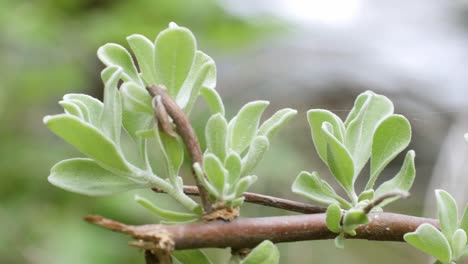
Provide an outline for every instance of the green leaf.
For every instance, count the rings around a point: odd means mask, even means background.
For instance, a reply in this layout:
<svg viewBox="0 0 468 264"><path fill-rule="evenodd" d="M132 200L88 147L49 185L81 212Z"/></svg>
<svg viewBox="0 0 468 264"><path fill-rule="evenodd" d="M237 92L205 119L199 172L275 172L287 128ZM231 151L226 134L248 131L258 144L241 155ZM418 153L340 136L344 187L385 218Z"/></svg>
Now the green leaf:
<svg viewBox="0 0 468 264"><path fill-rule="evenodd" d="M334 241L336 248L343 249L344 247L344 242L345 240L344 233L340 233L337 237L335 237Z"/></svg>
<svg viewBox="0 0 468 264"><path fill-rule="evenodd" d="M269 139L270 139L278 132L280 128L286 124L289 120L297 114L297 111L293 109L287 108L286 108L276 112L276 113L262 124L258 130L258 135L265 136Z"/></svg>
<svg viewBox="0 0 468 264"><path fill-rule="evenodd" d="M345 129L343 124L339 117L332 113L326 110L318 109L313 110L308 110L307 115L308 121L311 129L311 133L314 145L317 152L320 158L327 164L327 141L322 128L323 123L327 122L331 124L333 128L333 133L335 137L338 141L342 142L345 134Z"/></svg>
<svg viewBox="0 0 468 264"><path fill-rule="evenodd" d="M227 182L231 187L239 178L241 173L242 165L240 156L235 152L232 151L226 158L224 164L225 169L228 171L229 175L228 180L227 178Z"/></svg>
<svg viewBox="0 0 468 264"><path fill-rule="evenodd" d="M176 212L174 211L163 209L155 205L148 200L138 195L135 195L134 200L144 207L156 215L160 218L167 221L182 222L192 222L198 220L199 216L195 214L187 213Z"/></svg>
<svg viewBox="0 0 468 264"><path fill-rule="evenodd" d="M206 141L207 149L221 160L225 160L227 149L227 122L223 116L219 113L210 117L206 125L205 132Z"/></svg>
<svg viewBox="0 0 468 264"><path fill-rule="evenodd" d="M151 104L151 96L139 85L133 82L126 82L122 84L120 90L123 98L123 102L126 108L131 111L146 113L146 114L151 115L153 114L153 110Z"/></svg>
<svg viewBox="0 0 468 264"><path fill-rule="evenodd" d="M374 190L372 189L364 191L359 195L358 200L358 202L364 201L366 200L371 201L374 197Z"/></svg>
<svg viewBox="0 0 468 264"><path fill-rule="evenodd" d="M460 223L459 228L463 229L468 236L468 205L465 205L464 211L461 220L460 218Z"/></svg>
<svg viewBox="0 0 468 264"><path fill-rule="evenodd" d="M117 85L121 75L122 71L119 67L108 67L102 71L101 75L103 80L105 84L104 93L104 104L101 116L101 127L103 132L110 138L119 146L120 142L120 137L122 122L122 103L119 91L117 89Z"/></svg>
<svg viewBox="0 0 468 264"><path fill-rule="evenodd" d="M166 164L168 176L172 179L176 177L183 163L184 155L184 146L182 140L179 136L173 137L164 133L160 133L155 129L160 139L163 149L164 154L166 159Z"/></svg>
<svg viewBox="0 0 468 264"><path fill-rule="evenodd" d="M346 121L346 136L344 142L354 161L355 165L355 173L357 176L367 162L371 154L372 140L375 131L380 122L388 116L393 113L393 104L387 97L367 91L357 97L354 107Z"/></svg>
<svg viewBox="0 0 468 264"><path fill-rule="evenodd" d="M69 101L61 101L60 100L59 105L63 107L65 111L65 113L72 115L80 119L80 120L84 120L84 115L79 106Z"/></svg>
<svg viewBox="0 0 468 264"><path fill-rule="evenodd" d="M168 28L159 33L155 41L155 54L156 74L158 77L158 81L166 87L170 96L176 98L182 86L190 71L194 59L196 47L196 41L191 31L186 28L177 26L175 23L170 23Z"/></svg>
<svg viewBox="0 0 468 264"><path fill-rule="evenodd" d="M129 44L137 60L139 68L141 72L141 76L146 83L150 85L155 85L159 83L156 76L155 64L155 57L154 46L152 42L144 36L139 34L135 34L127 37L127 41Z"/></svg>
<svg viewBox="0 0 468 264"><path fill-rule="evenodd" d="M335 233L340 233L341 229L341 224L340 226L341 218L342 214L340 206L338 204L334 203L329 205L326 212L326 224L329 230Z"/></svg>
<svg viewBox="0 0 468 264"><path fill-rule="evenodd" d="M131 171L121 153L115 144L107 137L94 127L89 124L85 123L77 118L66 114L61 114L57 115L44 117L43 122L47 125L49 129L70 144L89 157L97 161L101 166L114 172L127 173L131 172Z"/></svg>
<svg viewBox="0 0 468 264"><path fill-rule="evenodd" d="M330 204L339 203L343 208L348 209L352 206L348 203L342 199L338 199L337 200L338 196L330 185L319 177L317 172L310 173L305 171L301 171L295 180L292 186L292 192L299 194L308 198L316 202L329 205Z"/></svg>
<svg viewBox="0 0 468 264"><path fill-rule="evenodd" d="M354 170L354 164L350 154L344 145L334 136L333 131L333 125L325 121L322 126L323 135L324 135L323 139L327 142L326 161L330 170L337 180L347 192L349 194L354 194L354 183L355 179Z"/></svg>
<svg viewBox="0 0 468 264"><path fill-rule="evenodd" d="M214 89L216 85L216 67L215 63L211 57L200 51L196 51L194 61L190 71L177 96L176 100L178 105L185 110L186 114L190 112L197 97L199 96L201 88L204 87L210 89Z"/></svg>
<svg viewBox="0 0 468 264"><path fill-rule="evenodd" d="M262 113L269 104L269 102L265 101L255 101L247 104L242 107L237 115L231 121L228 128L228 146L232 149L240 154L244 151L251 142L255 136L257 132L257 130Z"/></svg>
<svg viewBox="0 0 468 264"><path fill-rule="evenodd" d="M108 67L118 67L123 69L122 78L125 81L132 81L136 83L141 83L136 67L132 58L129 52L123 47L117 44L112 43L108 43L98 49L97 54L98 58Z"/></svg>
<svg viewBox="0 0 468 264"><path fill-rule="evenodd" d="M414 181L415 175L415 167L414 163L415 153L412 149L406 154L404 162L400 170L396 176L380 185L375 192L375 196L380 196L390 192L399 191L409 191ZM398 196L393 198L389 198L382 202L379 206L382 207L400 198Z"/></svg>
<svg viewBox="0 0 468 264"><path fill-rule="evenodd" d="M48 181L52 184L65 190L86 195L97 196L108 195L133 189L149 187L147 183L141 182L125 177L117 175L101 167L94 161L90 159L78 158L63 160L52 167L50 176L48 177Z"/></svg>
<svg viewBox="0 0 468 264"><path fill-rule="evenodd" d="M440 225L440 228L445 237L450 239L453 235L458 226L458 211L456 203L454 199L450 194L445 191L439 189L435 190L438 212L438 217Z"/></svg>
<svg viewBox="0 0 468 264"><path fill-rule="evenodd" d="M224 187L228 173L223 167L223 165L221 161L214 155L210 153L204 154L204 158L203 162L206 175L210 183L217 189L219 193L223 193L224 191Z"/></svg>
<svg viewBox="0 0 468 264"><path fill-rule="evenodd" d="M452 258L451 251L449 243L442 233L438 229L433 226L426 223L419 226L415 232L408 233L404 235L404 240L413 246L427 254L428 254L443 262L449 262Z"/></svg>
<svg viewBox="0 0 468 264"><path fill-rule="evenodd" d="M204 98L207 104L210 109L212 114L221 113L224 117L225 113L225 110L224 105L220 96L215 89L205 88L203 87L200 92L201 94Z"/></svg>
<svg viewBox="0 0 468 264"><path fill-rule="evenodd" d="M257 177L253 175L249 176L246 176L240 179L235 186L235 197L239 197L243 195L243 193L247 191L250 186L257 180Z"/></svg>
<svg viewBox="0 0 468 264"><path fill-rule="evenodd" d="M459 258L463 256L465 248L467 244L467 236L466 232L462 229L457 229L454 233L452 239L451 238L452 257L454 260L458 260Z"/></svg>
<svg viewBox="0 0 468 264"><path fill-rule="evenodd" d="M270 241L266 240L260 244L253 249L241 262L241 264L277 264L279 263L279 259L280 257L278 248Z"/></svg>
<svg viewBox="0 0 468 264"><path fill-rule="evenodd" d="M361 225L369 223L369 219L368 217L362 210L358 209L351 209L345 213L343 221L343 231L346 233L354 235L354 232L357 227Z"/></svg>
<svg viewBox="0 0 468 264"><path fill-rule="evenodd" d="M371 164L371 175L367 184L366 189L367 190L372 188L377 178L385 167L404 149L409 145L411 138L411 127L407 119L400 115L390 115L380 123L375 132L372 145Z"/></svg>
<svg viewBox="0 0 468 264"><path fill-rule="evenodd" d="M83 94L68 94L63 97L65 101L74 100L76 100L82 102L86 107L88 111L89 115L89 122L94 125L94 126L99 128L100 126L100 119L103 109L103 103L96 99L90 96Z"/></svg>
<svg viewBox="0 0 468 264"><path fill-rule="evenodd" d="M84 103L78 100L71 99L66 101L75 105L75 106L79 108L80 112L82 113L82 117L81 119L86 122L90 123L90 118L88 109Z"/></svg>
<svg viewBox="0 0 468 264"><path fill-rule="evenodd" d="M268 150L269 146L269 142L267 137L263 136L256 136L253 140L246 155L242 160L242 167L241 176L246 175L250 173L258 164L263 158L264 154Z"/></svg>
<svg viewBox="0 0 468 264"><path fill-rule="evenodd" d="M201 166L199 163L194 163L193 168L195 172L195 174L202 185L206 188L210 195L214 197L214 198L218 198L223 193L219 193L217 189L209 182L208 181L204 175L205 175Z"/></svg>
<svg viewBox="0 0 468 264"><path fill-rule="evenodd" d="M204 254L204 252L198 249L194 249L196 250L178 250L173 252L172 255L178 261L182 264L212 264L211 260Z"/></svg>

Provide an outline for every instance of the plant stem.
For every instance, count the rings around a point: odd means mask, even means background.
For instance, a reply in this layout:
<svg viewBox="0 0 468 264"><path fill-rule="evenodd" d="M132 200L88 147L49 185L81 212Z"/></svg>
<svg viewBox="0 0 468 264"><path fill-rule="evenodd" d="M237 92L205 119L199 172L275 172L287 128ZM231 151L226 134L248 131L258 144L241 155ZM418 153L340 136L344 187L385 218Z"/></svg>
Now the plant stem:
<svg viewBox="0 0 468 264"><path fill-rule="evenodd" d="M245 202L257 204L265 206L277 208L300 213L307 214L313 214L322 213L326 212L326 208L303 203L285 199L276 197L259 194L246 192L242 194L245 198ZM197 186L189 186L185 185L183 188L184 193L188 195L197 196L200 194ZM159 188L153 188L152 190L159 193L164 193L165 191Z"/></svg>
<svg viewBox="0 0 468 264"><path fill-rule="evenodd" d="M146 242L150 242L160 239L161 233L167 233L174 243L175 249L218 248L252 248L265 240L269 240L274 243L330 239L334 238L338 235L327 228L325 220L325 214L310 214L308 215L301 215L270 217L237 219L229 223L221 221L215 221L204 223L197 223L174 225L163 225L157 224L153 225L133 226L124 224L98 216L88 216L84 219L89 222L111 230L127 234L136 239ZM369 224L358 227L356 236L346 238L355 239L363 239L381 241L403 241L404 234L415 231L417 227L424 223L428 223L438 227L438 221L434 219L424 218L392 213L369 213L370 220Z"/></svg>
<svg viewBox="0 0 468 264"><path fill-rule="evenodd" d="M178 134L181 136L190 157L192 165L196 163L203 164L203 155L198 140L189 120L183 111L169 95L163 87L156 85L146 87L151 97L160 96L162 104L176 126ZM209 213L213 210L211 201L206 190L196 177L195 173L192 168L192 172L197 186L200 191L200 197L205 213Z"/></svg>
<svg viewBox="0 0 468 264"><path fill-rule="evenodd" d="M382 195L372 200L363 210L365 214L368 214L373 208L377 206L385 200L391 198L400 196L402 198L406 198L409 196L409 192L395 191L394 192L390 192Z"/></svg>

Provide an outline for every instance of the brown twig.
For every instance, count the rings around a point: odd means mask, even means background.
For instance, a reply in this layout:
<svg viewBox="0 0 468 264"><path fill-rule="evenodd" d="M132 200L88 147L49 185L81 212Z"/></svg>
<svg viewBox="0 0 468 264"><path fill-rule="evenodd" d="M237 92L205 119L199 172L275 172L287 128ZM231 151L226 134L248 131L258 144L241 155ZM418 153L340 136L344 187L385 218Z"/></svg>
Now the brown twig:
<svg viewBox="0 0 468 264"><path fill-rule="evenodd" d="M377 206L385 200L391 198L393 198L399 196L402 198L406 198L409 197L410 194L408 192L396 191L394 192L390 192L382 195L372 200L363 210L365 214L368 214L373 208Z"/></svg>
<svg viewBox="0 0 468 264"><path fill-rule="evenodd" d="M218 221L203 223L197 223L174 225L153 225L133 226L124 224L98 216L88 216L84 219L89 222L111 230L127 234L137 239L145 241L154 241L160 238L160 232L168 233L175 245L175 249L218 248L252 248L265 240L269 240L275 243L311 240L319 240L335 238L337 234L330 231L327 227L325 221L325 214L310 214L308 215L301 215L255 218L237 219L229 223ZM404 234L415 231L417 227L424 223L428 223L438 227L438 221L434 219L424 218L392 213L369 213L370 223L356 229L357 235L349 238L383 241L403 241Z"/></svg>
<svg viewBox="0 0 468 264"><path fill-rule="evenodd" d="M203 162L203 155L198 140L189 120L183 111L171 97L170 97L165 88L157 85L147 86L147 90L152 97L160 96L163 105L168 114L172 119L176 127L178 133L181 137L187 149L192 164L198 163L202 166ZM205 213L209 213L213 210L212 206L212 202L209 198L207 191L199 181L192 169L196 184L200 192L200 197Z"/></svg>
<svg viewBox="0 0 468 264"><path fill-rule="evenodd" d="M326 208L303 203L285 199L276 197L259 194L246 192L242 195L245 197L245 202L257 204L286 210L305 214L309 214L324 213L326 210ZM197 186L187 186L186 184L183 188L185 194L193 196L199 196L199 192ZM158 188L153 188L152 190L159 193L164 193L164 191Z"/></svg>

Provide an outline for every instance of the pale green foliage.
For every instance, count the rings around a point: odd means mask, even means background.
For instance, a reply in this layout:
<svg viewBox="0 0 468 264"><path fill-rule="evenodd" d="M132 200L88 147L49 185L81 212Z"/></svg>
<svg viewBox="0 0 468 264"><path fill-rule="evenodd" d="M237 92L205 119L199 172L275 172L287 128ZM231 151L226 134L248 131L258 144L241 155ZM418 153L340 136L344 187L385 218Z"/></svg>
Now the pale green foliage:
<svg viewBox="0 0 468 264"><path fill-rule="evenodd" d="M265 101L255 101L249 103L242 107L236 115L228 122L224 116L223 111L217 111L210 117L205 128L205 136L207 148L204 154L204 164L202 169L199 164L193 167L196 172L200 181L210 193L213 200L224 203L228 206L235 207L241 205L243 200L242 194L256 181L257 177L252 175L248 176L260 162L269 147L270 138L298 112L292 109L284 109L280 110L260 125L260 120L263 112L269 103ZM208 181L202 178L203 173L203 168L208 178Z"/></svg>
<svg viewBox="0 0 468 264"><path fill-rule="evenodd" d="M336 204L332 204L327 208L326 215L326 224L330 231L334 232L335 233L340 233L341 229L340 220L341 222L342 212L340 206Z"/></svg>
<svg viewBox="0 0 468 264"><path fill-rule="evenodd" d="M161 32L153 43L142 35L130 35L127 40L137 60L133 60L131 54L122 46L110 43L100 47L97 53L100 60L107 66L101 74L104 85L104 96L103 103L89 96L72 94L66 95L60 103L65 108L65 114L44 117L44 122L52 131L86 155L90 159L72 159L58 163L52 170L49 181L55 185L68 190L89 195L103 195L136 188L158 187L172 196L193 213L181 213L164 210L152 205L149 201L136 197L137 201L166 221L184 221L193 220L194 216L201 213L201 206L184 194L182 180L178 175L184 156L184 148L180 137L172 137L158 131L154 122L151 98L145 89L145 85L162 84L185 112L189 113L197 97L202 93L212 109L224 114L224 107L218 95L214 89L216 84L216 68L213 60L205 54L197 50L196 41L190 30L171 23L168 29ZM122 126L135 143L140 155L140 161L129 162L120 146L120 141ZM162 165L152 163L151 152L147 145L156 145L165 162L163 175L156 175L153 169ZM222 189L225 182L217 182L216 186ZM118 90L119 80L123 82Z"/></svg>
<svg viewBox="0 0 468 264"><path fill-rule="evenodd" d="M434 257L444 263L448 263L452 257L449 243L439 230L433 226L429 224L424 224L420 226L415 232L409 233L404 236L405 241L422 251Z"/></svg>
<svg viewBox="0 0 468 264"><path fill-rule="evenodd" d="M200 215L188 213L182 213L163 209L152 203L148 200L144 198L137 195L136 195L134 199L137 202L144 207L158 216L158 217L166 222L179 222L177 223L186 222L192 222L198 220L199 216Z"/></svg>
<svg viewBox="0 0 468 264"><path fill-rule="evenodd" d="M349 202L337 195L330 185L321 179L317 172L300 172L292 186L292 191L319 203L335 207L337 205L346 210L343 214L343 220L339 231L352 235L359 225L367 223L368 219L363 209L374 199L391 192L405 192L409 190L414 180L415 175L414 164L414 151L409 151L400 172L394 177L384 183L374 191L374 184L383 169L401 152L408 146L411 136L411 128L407 119L400 115L393 114L393 103L384 96L368 91L358 96L352 109L344 122L337 116L329 111L321 109L315 109L308 111L307 115L315 148L319 156L328 167L333 176L343 188L348 196ZM370 158L370 173L367 185L361 194L356 193L355 182L362 169ZM399 196L393 196L386 199L378 205L381 207L399 198ZM344 235L339 235L336 242L341 247ZM335 223L337 219L330 215L331 223ZM332 231L337 232L337 226L330 226Z"/></svg>
<svg viewBox="0 0 468 264"><path fill-rule="evenodd" d="M270 241L266 240L267 241L264 241L253 249L241 262L240 260L240 264L278 264L279 262L279 251L277 247Z"/></svg>
<svg viewBox="0 0 468 264"><path fill-rule="evenodd" d="M172 256L175 264L179 263L182 264L212 264L213 262L206 256L202 250L180 250L173 252Z"/></svg>
<svg viewBox="0 0 468 264"><path fill-rule="evenodd" d="M466 225L467 217L466 209L460 221L458 219L458 209L454 199L446 192L442 190L435 190L436 196L438 212L438 217L441 231L429 224L424 224L418 227L415 232L407 233L404 237L405 241L420 250L434 257L441 263L454 263L463 257L468 251Z"/></svg>
<svg viewBox="0 0 468 264"><path fill-rule="evenodd" d="M64 160L58 163L51 169L51 173L49 177L50 182L55 185L69 191L83 194L96 196L101 195L106 195L137 188L147 187L145 183L127 177L123 177L105 169L100 166L92 159L75 158L73 159Z"/></svg>

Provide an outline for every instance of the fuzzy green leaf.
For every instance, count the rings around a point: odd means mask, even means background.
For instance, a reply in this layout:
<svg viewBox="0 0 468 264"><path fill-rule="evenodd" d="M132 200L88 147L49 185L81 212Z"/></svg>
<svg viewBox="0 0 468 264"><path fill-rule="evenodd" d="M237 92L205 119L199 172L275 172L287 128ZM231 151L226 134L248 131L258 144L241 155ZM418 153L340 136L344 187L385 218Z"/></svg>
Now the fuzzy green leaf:
<svg viewBox="0 0 468 264"><path fill-rule="evenodd" d="M235 186L235 197L240 197L257 179L257 177L253 175L249 176L246 176L240 179Z"/></svg>
<svg viewBox="0 0 468 264"><path fill-rule="evenodd" d="M144 113L151 115L153 114L153 110L151 104L151 96L139 85L133 82L126 82L122 84L120 90L123 98L123 102L126 108L132 111Z"/></svg>
<svg viewBox="0 0 468 264"><path fill-rule="evenodd" d="M357 97L354 107L346 121L346 136L344 142L346 147L354 160L355 168L355 173L357 176L367 162L371 154L372 140L375 131L380 122L388 116L393 113L393 104L387 97L367 91Z"/></svg>
<svg viewBox="0 0 468 264"><path fill-rule="evenodd" d="M127 41L129 44L137 60L138 64L141 74L141 76L146 83L150 85L159 84L156 75L155 64L155 57L154 46L152 42L144 36L139 34L135 34L127 37Z"/></svg>
<svg viewBox="0 0 468 264"><path fill-rule="evenodd" d="M445 191L439 189L435 190L438 212L438 217L440 225L440 228L445 237L451 239L455 231L458 227L458 211L456 203L454 199L450 194Z"/></svg>
<svg viewBox="0 0 468 264"><path fill-rule="evenodd" d="M371 189L369 190L364 191L359 195L358 199L358 203L359 202L367 200L370 201L374 198L375 194L373 189Z"/></svg>
<svg viewBox="0 0 468 264"><path fill-rule="evenodd" d="M163 154L165 157L166 165L167 169L167 173L170 178L174 178L177 176L181 166L182 166L184 157L184 146L182 140L179 136L173 137L164 133L159 133L156 128L155 130L160 138Z"/></svg>
<svg viewBox="0 0 468 264"><path fill-rule="evenodd" d="M452 257L456 260L463 256L465 248L467 244L467 236L466 232L462 229L457 229L454 233L452 239L451 238Z"/></svg>
<svg viewBox="0 0 468 264"><path fill-rule="evenodd" d="M335 236L334 243L336 248L343 249L344 247L344 242L345 240L344 233L340 233L336 238Z"/></svg>
<svg viewBox="0 0 468 264"><path fill-rule="evenodd" d="M414 163L415 153L412 149L406 154L404 162L399 172L391 179L383 183L379 187L375 192L375 196L380 196L390 192L398 191L402 191L406 192L410 190L415 178L415 167ZM382 207L400 198L398 196L393 198L389 198L382 202L379 206Z"/></svg>
<svg viewBox="0 0 468 264"><path fill-rule="evenodd" d="M72 115L80 119L80 120L87 121L85 120L84 119L84 115L82 111L79 106L74 103L70 101L59 101L59 105L63 107L65 111L65 113Z"/></svg>
<svg viewBox="0 0 468 264"><path fill-rule="evenodd" d="M220 96L215 89L205 88L203 86L200 92L201 94L204 98L212 114L221 113L224 117L225 113L225 110L224 105Z"/></svg>
<svg viewBox="0 0 468 264"><path fill-rule="evenodd" d="M280 128L286 124L289 120L297 114L297 111L293 109L287 108L286 108L276 112L276 113L262 124L258 130L258 135L266 136L270 141L272 137L278 132Z"/></svg>
<svg viewBox="0 0 468 264"><path fill-rule="evenodd" d="M86 123L73 116L65 114L61 114L57 115L44 117L44 122L52 132L53 132L70 144L89 157L97 161L102 166L112 171L127 173L131 171L121 153L115 144L107 137L94 127Z"/></svg>
<svg viewBox="0 0 468 264"><path fill-rule="evenodd" d="M317 172L310 173L302 170L296 178L292 186L292 192L299 194L308 198L316 202L329 205L329 204L340 203L341 206L349 209L350 205L337 200L338 196L330 185L319 177Z"/></svg>
<svg viewBox="0 0 468 264"><path fill-rule="evenodd" d="M327 142L326 147L326 162L330 170L337 180L349 194L354 193L354 183L356 175L354 175L354 165L353 160L350 154L344 145L334 136L332 123L324 122L322 125L323 139Z"/></svg>
<svg viewBox="0 0 468 264"><path fill-rule="evenodd" d="M184 264L212 264L211 260L205 255L203 251L196 249L194 250L178 250L173 252L172 255L179 263Z"/></svg>
<svg viewBox="0 0 468 264"><path fill-rule="evenodd" d="M253 249L241 262L241 264L277 264L279 263L279 259L280 257L278 248L270 241L266 240L260 244Z"/></svg>
<svg viewBox="0 0 468 264"><path fill-rule="evenodd" d="M340 226L341 218L342 214L340 206L337 204L330 204L327 209L326 214L326 224L329 230L335 233L340 233L341 229L341 224Z"/></svg>
<svg viewBox="0 0 468 264"><path fill-rule="evenodd" d="M218 192L218 190L209 182L208 181L204 175L205 175L199 163L194 163L193 168L195 172L195 174L202 185L206 188L210 195L214 197L214 198L218 198L223 193Z"/></svg>
<svg viewBox="0 0 468 264"><path fill-rule="evenodd" d="M68 94L63 97L64 101L74 100L82 102L86 107L89 115L89 122L94 125L94 126L99 128L100 126L100 119L103 109L103 103L96 99L90 96L83 94Z"/></svg>
<svg viewBox="0 0 468 264"><path fill-rule="evenodd" d="M194 61L190 71L177 96L176 100L178 105L185 110L186 114L190 112L196 99L199 95L202 87L210 89L214 89L216 85L216 66L212 58L200 51L196 51Z"/></svg>
<svg viewBox="0 0 468 264"><path fill-rule="evenodd" d="M461 219L460 220L459 228L463 229L467 234L468 236L468 205L465 205L464 211Z"/></svg>
<svg viewBox="0 0 468 264"><path fill-rule="evenodd" d="M317 152L320 158L327 164L327 142L326 137L322 129L322 125L325 121L331 124L333 128L333 133L335 137L338 141L343 142L345 131L343 123L339 117L327 110L317 109L307 111L307 116L309 124L311 129L311 133L314 145Z"/></svg>
<svg viewBox="0 0 468 264"><path fill-rule="evenodd" d="M221 160L225 160L227 149L227 121L222 115L218 113L210 117L206 125L205 134L207 149Z"/></svg>
<svg viewBox="0 0 468 264"><path fill-rule="evenodd" d="M257 130L262 113L269 104L269 102L265 101L255 101L247 104L242 107L237 115L231 121L229 125L228 134L228 146L232 149L240 154L244 151L251 142L255 136L257 132Z"/></svg>
<svg viewBox="0 0 468 264"><path fill-rule="evenodd" d="M249 148L248 152L242 160L242 169L241 176L243 176L249 174L258 164L263 158L264 154L265 154L269 147L269 141L267 137L263 136L256 136L252 141Z"/></svg>
<svg viewBox="0 0 468 264"><path fill-rule="evenodd" d="M355 229L359 226L365 224L369 223L369 219L368 217L362 210L356 209L351 209L345 213L343 221L343 231L347 233L354 234Z"/></svg>
<svg viewBox="0 0 468 264"><path fill-rule="evenodd" d="M404 149L409 145L411 138L411 127L407 119L400 115L390 115L380 123L375 132L372 145L371 164L371 174L365 190L372 188L377 178L385 167Z"/></svg>
<svg viewBox="0 0 468 264"><path fill-rule="evenodd" d="M123 47L117 44L112 43L108 43L98 49L97 53L98 57L106 66L111 67L118 67L123 69L122 78L125 81L132 81L136 83L141 83L136 67L132 58L129 52Z"/></svg>
<svg viewBox="0 0 468 264"><path fill-rule="evenodd" d="M223 167L223 165L219 158L214 155L210 153L204 155L204 159L203 162L206 175L210 183L217 189L219 193L223 193L224 191L224 187L228 173Z"/></svg>
<svg viewBox="0 0 468 264"><path fill-rule="evenodd" d="M120 138L122 122L122 102L121 98L120 93L117 89L117 85L120 78L122 72L121 68L115 67L108 67L102 71L101 76L105 84L104 93L104 103L102 112L101 117L101 127L103 132L115 142L118 146L120 143Z"/></svg>
<svg viewBox="0 0 468 264"><path fill-rule="evenodd" d="M195 214L187 213L176 212L174 211L163 209L155 205L148 200L138 195L135 195L134 200L160 218L167 221L180 222L190 222L198 220L199 216Z"/></svg>
<svg viewBox="0 0 468 264"><path fill-rule="evenodd" d="M229 175L228 180L227 178L227 182L231 187L238 180L241 174L242 164L241 158L240 157L237 153L232 151L226 158L224 164L225 169L228 171Z"/></svg>
<svg viewBox="0 0 468 264"><path fill-rule="evenodd" d="M122 117L123 126L124 128L131 137L137 142L139 141L139 137L137 134L138 131L142 131L150 129L153 125L153 116L145 114L143 114L139 112L135 112L130 109L128 109L124 104L124 107Z"/></svg>
<svg viewBox="0 0 468 264"><path fill-rule="evenodd" d="M182 86L190 71L194 59L196 47L196 41L191 31L186 28L177 26L175 23L170 23L168 28L159 33L155 41L155 54L156 74L158 77L158 81L167 88L169 94L174 98L176 98Z"/></svg>
<svg viewBox="0 0 468 264"><path fill-rule="evenodd" d="M52 167L50 176L48 177L48 181L52 184L65 190L86 195L95 196L109 195L112 194L133 189L148 187L145 183L136 181L126 177L117 175L101 167L94 161L90 159L78 158L63 160Z"/></svg>
<svg viewBox="0 0 468 264"><path fill-rule="evenodd" d="M449 243L442 233L438 229L433 226L426 223L419 226L415 232L408 233L404 235L404 240L413 246L427 254L428 254L445 263L451 261L452 257L451 251Z"/></svg>

